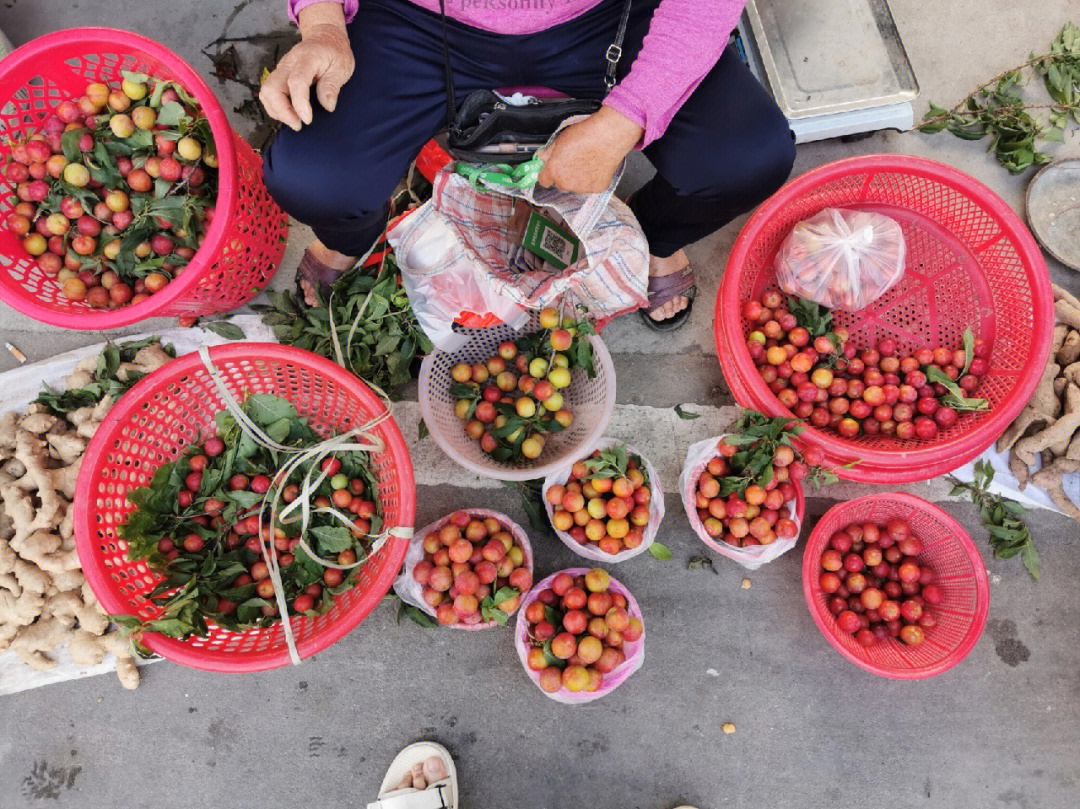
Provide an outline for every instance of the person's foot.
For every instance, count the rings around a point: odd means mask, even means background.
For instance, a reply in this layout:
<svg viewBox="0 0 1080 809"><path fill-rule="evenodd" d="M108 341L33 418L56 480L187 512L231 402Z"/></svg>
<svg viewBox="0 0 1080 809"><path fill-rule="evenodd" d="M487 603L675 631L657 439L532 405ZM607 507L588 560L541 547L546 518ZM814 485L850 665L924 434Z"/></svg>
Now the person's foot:
<svg viewBox="0 0 1080 809"><path fill-rule="evenodd" d="M411 770L405 773L401 780L393 789L406 789L411 788L419 790L424 790L430 785L446 779L449 774L443 760L438 756L431 756L422 762L414 764Z"/></svg>
<svg viewBox="0 0 1080 809"><path fill-rule="evenodd" d="M662 258L650 255L650 265L649 274L650 278L664 277L684 270L690 263L685 251L681 249L668 257ZM689 297L678 295L657 309L649 313L649 317L656 321L663 321L671 318L686 308L689 303Z"/></svg>
<svg viewBox="0 0 1080 809"><path fill-rule="evenodd" d="M328 281L327 276L331 276L335 273L339 275L352 268L356 262L356 258L339 253L323 245L319 240L315 238L308 246L305 252L305 259L309 265L314 262L318 265L308 272L303 265L297 278L307 306L315 306L318 302L316 295L317 283L313 278L309 276L313 271L323 283Z"/></svg>

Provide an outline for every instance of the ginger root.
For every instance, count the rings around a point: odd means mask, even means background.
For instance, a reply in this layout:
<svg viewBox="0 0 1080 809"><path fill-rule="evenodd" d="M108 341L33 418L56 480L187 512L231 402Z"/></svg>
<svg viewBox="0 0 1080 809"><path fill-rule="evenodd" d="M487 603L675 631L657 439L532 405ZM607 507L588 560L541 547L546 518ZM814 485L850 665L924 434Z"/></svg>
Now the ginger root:
<svg viewBox="0 0 1080 809"><path fill-rule="evenodd" d="M1058 458L1052 464L1039 470L1031 476L1031 481L1044 490L1063 513L1075 520L1080 521L1080 509L1065 493L1062 479L1066 473L1080 472L1080 460L1074 460L1066 458Z"/></svg>
<svg viewBox="0 0 1080 809"><path fill-rule="evenodd" d="M1056 318L1051 347L1051 356L1032 398L1014 421L999 438L996 444L998 452L1009 451L1009 468L1023 489L1029 481L1042 488L1062 511L1080 522L1080 508L1065 492L1062 480L1064 475L1080 472L1080 299L1061 287L1053 285Z"/></svg>
<svg viewBox="0 0 1080 809"><path fill-rule="evenodd" d="M83 454L91 438L114 402L108 395L95 405L84 407L58 417L36 402L21 413L12 411L0 415L0 639L0 651L10 647L24 663L40 671L57 666L59 652L66 647L77 665L98 665L109 653L115 657L118 677L124 688L136 688L140 679L128 641L118 630L108 631L110 623L87 584L80 565L74 541L72 500ZM125 372L149 373L172 358L156 345L141 349ZM82 387L94 381L99 358L92 357L81 362L67 379L69 387Z"/></svg>
<svg viewBox="0 0 1080 809"><path fill-rule="evenodd" d="M1017 457L1030 468L1035 464L1037 454L1045 450L1050 450L1053 455L1063 455L1073 435L1080 427L1080 386L1071 383L1066 391L1065 414L1044 430L1017 442L1014 448Z"/></svg>

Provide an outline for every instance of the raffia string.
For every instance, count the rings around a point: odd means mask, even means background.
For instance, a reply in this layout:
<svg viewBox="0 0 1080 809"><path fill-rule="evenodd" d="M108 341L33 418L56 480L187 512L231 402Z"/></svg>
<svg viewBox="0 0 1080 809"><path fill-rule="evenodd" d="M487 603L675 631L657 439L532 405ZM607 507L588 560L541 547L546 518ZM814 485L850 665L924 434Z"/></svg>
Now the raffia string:
<svg viewBox="0 0 1080 809"><path fill-rule="evenodd" d="M372 538L371 553L349 565L343 565L321 558L313 552L305 538L312 513L328 514L350 529L354 528L351 517L332 507L311 507L311 497L329 474L325 469L313 474L323 459L337 452L356 452L379 453L385 451L385 443L370 431L390 417L388 397L376 386L370 386L377 392L384 404L384 410L359 427L308 447L301 448L284 446L270 438L247 414L225 384L220 371L211 360L208 348L203 346L198 353L211 378L226 409L233 417L243 433L263 447L291 456L272 478L276 482L286 481L303 463L311 463L297 498L278 513L283 486L275 486L264 495L258 514L258 536L263 537L265 505L270 504L270 542L262 544L262 554L275 588L275 596L291 661L295 666L301 663L288 613L273 534L275 525L300 521L299 546L315 561L325 567L343 570L350 570L363 564L391 537L412 539L414 529L410 526L387 526L377 535L367 535ZM299 515L289 519L297 510Z"/></svg>

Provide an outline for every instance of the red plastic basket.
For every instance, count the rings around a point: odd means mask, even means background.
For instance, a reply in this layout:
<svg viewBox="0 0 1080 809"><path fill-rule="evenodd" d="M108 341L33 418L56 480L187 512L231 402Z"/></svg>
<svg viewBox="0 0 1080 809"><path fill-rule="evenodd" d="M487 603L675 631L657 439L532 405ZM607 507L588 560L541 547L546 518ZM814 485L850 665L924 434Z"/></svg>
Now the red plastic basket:
<svg viewBox="0 0 1080 809"><path fill-rule="evenodd" d="M982 634L989 607L989 588L986 570L979 551L961 525L940 508L921 498L903 493L883 493L836 504L818 522L807 541L803 561L803 587L807 603L815 622L826 638L844 657L873 674L895 679L921 679L939 674L958 664L972 649ZM922 644L911 648L896 640L879 641L868 648L858 644L851 634L841 631L827 608L827 596L818 585L822 570L819 559L833 533L856 521L883 524L893 518L906 519L911 525L913 534L922 540L924 547L918 558L933 568L944 595L944 601L933 609L939 623L928 630Z"/></svg>
<svg viewBox="0 0 1080 809"><path fill-rule="evenodd" d="M965 327L992 344L990 369L976 393L990 402L989 412L963 414L956 425L931 440L901 440L881 435L844 439L834 433L808 428L801 437L824 451L828 462L838 467L858 459L854 468L836 470L841 477L872 483L895 483L929 479L952 470L986 449L1021 410L1034 391L1049 354L1054 319L1049 275L1042 254L1020 219L1000 197L968 175L935 161L900 155L874 155L843 160L817 168L786 184L750 218L733 247L716 303L715 332L719 360L737 402L772 415L791 415L758 374L745 345L750 328L741 315L743 303L777 287L773 262L779 246L795 224L827 207L870 209L894 217L902 226L907 246L907 266L903 281L869 307L856 313L835 312L836 322L849 328L856 345L867 345L886 335L896 338L901 350L936 344L960 349Z"/></svg>
<svg viewBox="0 0 1080 809"><path fill-rule="evenodd" d="M154 77L177 81L197 99L210 123L219 157L219 187L215 215L200 249L178 277L142 303L111 310L99 310L64 297L54 279L45 276L12 233L0 229L0 300L36 320L61 327L81 329L105 329L125 326L153 316L207 315L231 310L254 297L270 280L284 253L287 231L287 218L271 199L262 180L262 159L233 131L219 102L202 78L176 54L149 39L130 32L105 28L80 28L54 32L20 47L0 63L0 158L7 160L9 139L37 133L60 101L83 94L89 81L119 83L121 70L144 72ZM15 207L15 195L6 193L0 199L0 219ZM10 182L0 177L0 187L12 190Z"/></svg>
<svg viewBox="0 0 1080 809"><path fill-rule="evenodd" d="M161 578L141 562L131 562L125 557L126 543L117 536L117 528L132 509L126 498L129 491L148 482L158 466L176 459L191 442L214 432L214 413L222 408L220 396L198 354L189 354L167 364L135 385L108 414L86 451L76 489L74 524L77 549L86 578L106 612L133 614L149 620L161 611L144 598ZM210 356L232 394L271 393L290 399L317 433L328 436L362 424L385 410L385 404L359 379L328 360L301 349L274 344L240 343L211 347ZM150 632L143 637L146 646L171 661L201 669L232 672L264 670L290 662L281 623L269 628L255 628L239 634L212 625L209 636L181 641ZM331 611L316 617L292 617L292 626L299 655L305 658L331 645L357 626L388 591L409 547L407 538L391 538L364 566L356 587L338 596ZM415 503L415 487L409 451L395 422L387 418L372 431L386 443L386 450L372 457L386 526L413 526Z"/></svg>

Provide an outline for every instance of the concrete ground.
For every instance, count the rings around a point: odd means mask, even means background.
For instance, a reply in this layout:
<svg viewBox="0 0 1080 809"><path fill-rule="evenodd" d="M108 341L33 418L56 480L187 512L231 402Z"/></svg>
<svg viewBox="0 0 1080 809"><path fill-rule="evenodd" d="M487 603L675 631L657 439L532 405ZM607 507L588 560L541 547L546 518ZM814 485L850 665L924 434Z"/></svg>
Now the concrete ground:
<svg viewBox="0 0 1080 809"><path fill-rule="evenodd" d="M123 692L110 675L52 686L0 699L0 807L187 807L210 802L225 806L361 806L371 799L394 752L419 737L440 740L456 755L466 809L525 808L667 809L681 803L710 807L898 806L1055 808L1075 807L1080 789L1080 529L1061 516L1039 511L1028 518L1043 558L1043 578L1036 585L1015 560L993 560L972 506L943 502L983 548L993 591L987 631L964 663L932 680L907 684L878 679L844 661L823 639L806 611L800 584L801 547L754 574L716 558L717 574L686 568L690 557L707 553L691 533L676 497L669 496L661 538L675 555L664 564L647 555L618 567L616 574L641 601L648 632L647 664L620 689L597 704L573 709L548 701L521 672L508 631L457 633L396 624L393 606L387 602L345 640L297 668L244 676L211 675L164 663L148 668L137 692ZM704 288L692 323L674 336L657 337L627 317L604 334L618 366L620 404L611 431L666 459L660 477L670 481L687 446L730 421L732 400L714 354L710 303L742 218L690 250ZM291 37L280 0L244 0L235 6L182 0L100 4L53 0L4 0L0 25L16 44L64 26L110 23L160 38L210 77L216 69L206 53L237 51L217 64L220 90L238 128L257 143L266 137L246 85ZM1054 0L1033 4L892 0L892 10L923 90L917 111L931 100L948 103L1050 41L1064 21L1080 19L1080 1ZM1020 212L1027 177L1008 176L979 145L938 136L884 133L855 144L829 142L800 146L796 173L844 156L883 151L924 155L958 166L991 186ZM483 504L525 521L514 494L457 472L428 441L415 447L419 492L418 526L456 507ZM34 360L101 339L101 334L56 333L4 308L0 333ZM559 543L536 541L536 569L541 575L579 561ZM845 485L827 489L808 506L815 517L834 501L870 492L874 487ZM691 404L708 418L672 425L670 407ZM1077 275L1050 261L1053 279L1080 294ZM416 444L415 405L400 410L406 437ZM307 235L297 227L285 267L292 267ZM911 488L936 500L945 496L940 482ZM1058 153L1075 157L1080 150L1074 137ZM737 725L734 736L720 732L724 721ZM285 269L274 285L292 284Z"/></svg>

